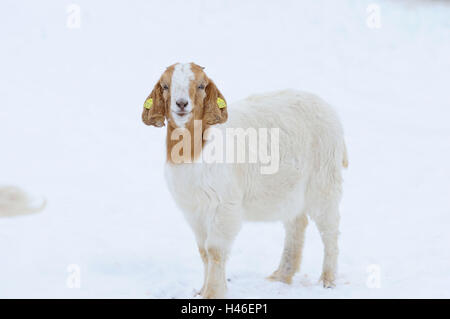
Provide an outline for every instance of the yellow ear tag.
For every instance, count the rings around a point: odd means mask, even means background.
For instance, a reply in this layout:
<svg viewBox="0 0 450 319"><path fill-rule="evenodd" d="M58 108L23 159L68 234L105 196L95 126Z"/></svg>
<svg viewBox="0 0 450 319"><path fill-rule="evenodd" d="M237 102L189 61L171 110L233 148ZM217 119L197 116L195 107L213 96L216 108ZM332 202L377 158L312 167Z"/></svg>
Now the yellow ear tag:
<svg viewBox="0 0 450 319"><path fill-rule="evenodd" d="M226 102L221 98L217 98L217 104L220 109L225 108L226 106Z"/></svg>
<svg viewBox="0 0 450 319"><path fill-rule="evenodd" d="M144 108L149 109L153 106L153 100L154 99L150 98L146 100L144 104Z"/></svg>

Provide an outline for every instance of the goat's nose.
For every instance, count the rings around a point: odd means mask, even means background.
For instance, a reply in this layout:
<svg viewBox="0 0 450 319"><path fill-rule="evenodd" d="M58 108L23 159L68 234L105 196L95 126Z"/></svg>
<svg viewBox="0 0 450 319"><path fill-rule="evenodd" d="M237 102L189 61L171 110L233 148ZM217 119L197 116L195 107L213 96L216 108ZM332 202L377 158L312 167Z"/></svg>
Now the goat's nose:
<svg viewBox="0 0 450 319"><path fill-rule="evenodd" d="M184 110L187 105L188 105L188 101L184 99L178 99L176 102L177 106L182 110Z"/></svg>

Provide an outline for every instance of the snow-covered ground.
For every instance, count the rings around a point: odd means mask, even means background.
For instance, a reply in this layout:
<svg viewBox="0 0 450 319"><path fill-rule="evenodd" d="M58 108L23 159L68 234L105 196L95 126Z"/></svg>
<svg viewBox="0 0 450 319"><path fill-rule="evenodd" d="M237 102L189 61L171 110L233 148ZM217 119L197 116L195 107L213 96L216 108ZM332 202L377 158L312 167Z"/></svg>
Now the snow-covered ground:
<svg viewBox="0 0 450 319"><path fill-rule="evenodd" d="M0 7L0 184L18 184L37 196L46 196L49 205L43 213L20 218L0 220L0 297L127 298L189 298L202 282L202 266L191 231L171 199L163 177L165 130L147 127L140 120L142 104L164 68L177 61L194 61L203 66L230 102L254 93L289 87L312 91L334 104L343 121L351 164L345 175L340 246L338 287L326 290L317 283L321 271L322 243L313 223L308 227L302 268L291 286L264 280L278 265L283 241L282 224L245 224L235 243L228 267L229 298L353 298L450 297L450 1L204 1L76 1L81 9L80 29L67 28L69 1L2 1ZM367 27L368 7L372 2L380 6L381 29ZM68 284L79 268L81 288L68 288Z"/></svg>

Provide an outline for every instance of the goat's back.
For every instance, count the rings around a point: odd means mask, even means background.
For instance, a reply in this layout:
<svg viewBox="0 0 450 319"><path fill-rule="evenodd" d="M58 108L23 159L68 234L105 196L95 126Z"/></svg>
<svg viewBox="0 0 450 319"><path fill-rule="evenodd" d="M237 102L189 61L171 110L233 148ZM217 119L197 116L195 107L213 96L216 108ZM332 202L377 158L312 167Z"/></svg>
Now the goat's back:
<svg viewBox="0 0 450 319"><path fill-rule="evenodd" d="M346 153L341 124L334 110L325 101L313 94L294 90L285 90L264 94L251 96L229 106L229 120L223 127L244 128L279 128L279 167L275 173L266 175L261 174L261 167L266 165L259 162L255 164L237 164L235 170L237 179L244 192L244 198L243 202L247 212L247 218L253 220L287 219L300 212L308 200L306 190L310 193L329 188L331 179L340 183L340 174ZM339 188L340 184L331 186ZM270 139L268 145L270 154Z"/></svg>

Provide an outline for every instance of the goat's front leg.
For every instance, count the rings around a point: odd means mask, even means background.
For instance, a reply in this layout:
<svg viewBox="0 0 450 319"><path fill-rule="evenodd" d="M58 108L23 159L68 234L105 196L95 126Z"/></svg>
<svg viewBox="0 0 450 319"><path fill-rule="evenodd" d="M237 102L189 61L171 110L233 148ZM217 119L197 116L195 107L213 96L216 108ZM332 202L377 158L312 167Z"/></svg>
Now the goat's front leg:
<svg viewBox="0 0 450 319"><path fill-rule="evenodd" d="M204 274L204 278L202 287L198 293L199 295L203 296L206 284L208 272L208 255L206 249L203 245L199 245L199 251L203 264Z"/></svg>
<svg viewBox="0 0 450 319"><path fill-rule="evenodd" d="M206 252L207 260L205 264L207 268L206 279L202 293L203 298L224 298L227 290L226 283L226 274L225 269L227 257L231 248L233 241L240 230L241 222L241 216L238 210L231 210L224 207L219 207L216 211L210 223L206 243Z"/></svg>
<svg viewBox="0 0 450 319"><path fill-rule="evenodd" d="M208 257L206 249L207 227L204 218L193 218L193 215L187 215L186 218L195 236L198 248L199 253L203 263L204 274L204 278L202 288L198 291L195 292L195 295L203 295L204 287L205 287L208 269Z"/></svg>

